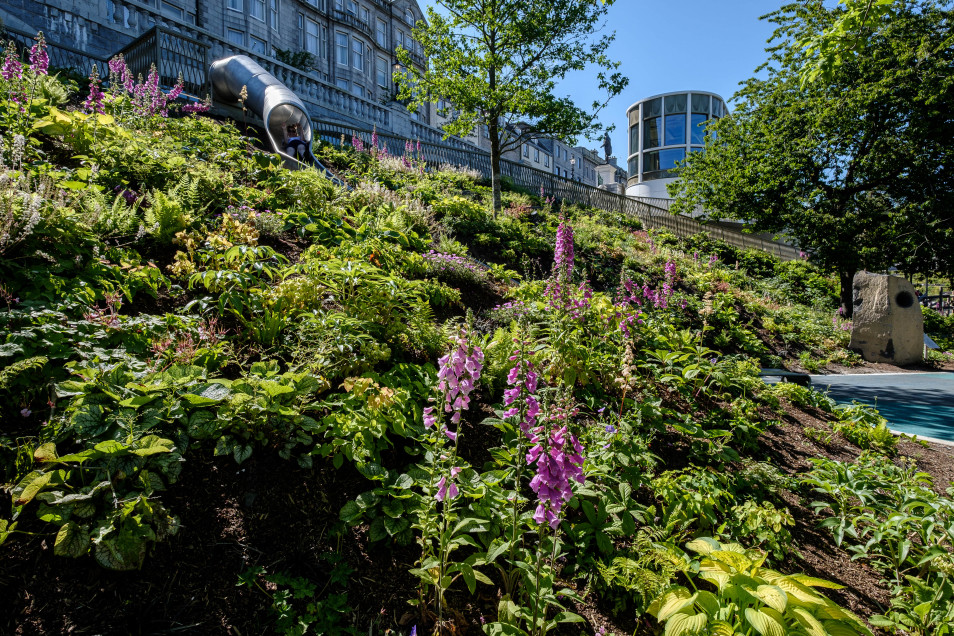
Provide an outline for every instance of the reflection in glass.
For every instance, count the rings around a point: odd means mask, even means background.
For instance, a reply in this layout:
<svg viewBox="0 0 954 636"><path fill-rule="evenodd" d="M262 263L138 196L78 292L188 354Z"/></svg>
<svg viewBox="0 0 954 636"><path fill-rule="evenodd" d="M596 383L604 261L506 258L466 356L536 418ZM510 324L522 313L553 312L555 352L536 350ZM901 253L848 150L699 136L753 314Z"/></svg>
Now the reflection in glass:
<svg viewBox="0 0 954 636"><path fill-rule="evenodd" d="M708 95L698 94L692 94L692 112L697 113L709 113L709 104L710 98Z"/></svg>
<svg viewBox="0 0 954 636"><path fill-rule="evenodd" d="M686 114L677 114L675 115L667 115L665 118L665 145L685 144L685 138Z"/></svg>
<svg viewBox="0 0 954 636"><path fill-rule="evenodd" d="M646 149L661 146L663 137L662 124L662 117L651 119L645 121L645 129L643 135L643 149Z"/></svg>
<svg viewBox="0 0 954 636"><path fill-rule="evenodd" d="M643 114L643 118L647 119L651 117L656 117L661 115L662 103L662 98L655 98L657 99L650 100L644 103L642 107Z"/></svg>
<svg viewBox="0 0 954 636"><path fill-rule="evenodd" d="M629 154L634 154L638 152L639 148L638 144L639 140L639 125L637 124L630 127L630 135Z"/></svg>
<svg viewBox="0 0 954 636"><path fill-rule="evenodd" d="M686 112L687 98L687 94L679 94L665 97L665 110L667 114L674 113L682 113Z"/></svg>
<svg viewBox="0 0 954 636"><path fill-rule="evenodd" d="M634 157L628 161L628 173L630 177L635 177L638 173L638 157Z"/></svg>
<svg viewBox="0 0 954 636"><path fill-rule="evenodd" d="M705 144L705 123L707 120L707 115L695 113L691 115L690 128L690 143L695 144Z"/></svg>
<svg viewBox="0 0 954 636"><path fill-rule="evenodd" d="M659 169L666 170L675 168L677 163L681 161L685 158L685 150L682 148L677 148L675 149L671 149L659 151Z"/></svg>

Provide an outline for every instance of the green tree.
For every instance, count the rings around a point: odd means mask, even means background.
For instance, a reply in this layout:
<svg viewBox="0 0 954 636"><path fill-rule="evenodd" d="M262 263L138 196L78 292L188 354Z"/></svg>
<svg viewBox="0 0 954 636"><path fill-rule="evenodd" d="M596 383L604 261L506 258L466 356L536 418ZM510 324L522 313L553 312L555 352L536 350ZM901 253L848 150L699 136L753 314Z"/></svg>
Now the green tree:
<svg viewBox="0 0 954 636"><path fill-rule="evenodd" d="M892 17L863 43L864 50L833 67L827 79L801 83L801 73L809 53L799 44L814 34L828 31L839 18L843 10L827 8L821 0L801 0L765 17L777 25L762 76L745 81L737 95L735 112L714 124L705 153L692 153L670 191L677 199L674 210L689 210L701 205L709 218L733 218L748 221L752 230L786 233L811 252L812 260L839 274L843 309L851 316L851 281L859 269L883 269L895 264L910 272L951 272L954 233L952 173L954 166L954 78L951 46L943 46L950 32L952 13L931 2L898 4Z"/></svg>
<svg viewBox="0 0 954 636"><path fill-rule="evenodd" d="M413 35L421 44L429 63L422 73L410 65L410 52L401 50L397 56L408 69L399 97L410 101L409 109L415 109L443 98L453 105L441 114L452 118L444 127L446 134L465 135L479 126L486 126L490 138L494 210L501 209L500 180L500 156L530 139L547 136L570 140L581 134L593 138L600 129L595 117L608 100L621 92L629 81L615 70L619 66L605 55L615 34L600 35L611 0L604 3L559 0L532 3L526 0L439 0L440 10L428 9L427 22L419 22ZM571 72L584 70L591 65L597 67L599 89L606 92L606 101L593 103L589 111L576 106L570 98L554 96L557 82ZM527 122L530 126L517 128L517 122Z"/></svg>

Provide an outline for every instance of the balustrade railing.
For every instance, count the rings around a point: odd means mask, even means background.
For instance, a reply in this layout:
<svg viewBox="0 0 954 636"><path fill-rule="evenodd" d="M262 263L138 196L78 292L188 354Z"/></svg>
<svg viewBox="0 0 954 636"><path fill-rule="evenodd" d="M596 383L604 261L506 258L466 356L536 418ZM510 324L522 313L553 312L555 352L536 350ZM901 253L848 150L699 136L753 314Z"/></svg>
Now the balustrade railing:
<svg viewBox="0 0 954 636"><path fill-rule="evenodd" d="M638 218L645 228L666 230L682 238L703 233L737 247L758 249L772 254L783 260L795 260L800 258L800 250L794 246L773 241L714 224L706 224L688 216L671 214L668 210L669 199L632 198L507 160L501 160L501 173L515 184L536 193L542 186L544 194L565 201L629 215ZM489 154L472 146L468 149L425 141L420 141L424 161L431 165L446 164L469 167L489 178L492 169ZM339 146L343 137L346 144L351 143L352 137L359 136L367 146L371 141L371 131L355 129L329 123L315 122L316 137ZM385 146L391 155L403 156L408 140L378 132L378 147ZM418 140L411 140L416 150Z"/></svg>
<svg viewBox="0 0 954 636"><path fill-rule="evenodd" d="M88 76L94 64L97 68L100 77L108 77L108 67L106 61L69 46L47 41L47 50L50 60L50 72L55 72L59 69L73 69ZM0 32L0 38L7 40L12 40L17 48L25 58L28 51L35 43L34 38L37 33L30 33L8 26L3 26Z"/></svg>
<svg viewBox="0 0 954 636"><path fill-rule="evenodd" d="M338 22L359 30L363 32L368 36L372 36L372 29L370 25L352 14L335 9L332 12L333 19Z"/></svg>

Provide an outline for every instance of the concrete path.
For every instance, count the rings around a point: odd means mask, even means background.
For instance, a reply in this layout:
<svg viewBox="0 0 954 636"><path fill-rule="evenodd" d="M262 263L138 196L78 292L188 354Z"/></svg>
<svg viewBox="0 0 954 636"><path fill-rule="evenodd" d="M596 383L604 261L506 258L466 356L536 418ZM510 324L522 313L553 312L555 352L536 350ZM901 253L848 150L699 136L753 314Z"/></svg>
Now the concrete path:
<svg viewBox="0 0 954 636"><path fill-rule="evenodd" d="M812 386L821 392L829 391L829 395L839 403L850 403L854 400L876 406L881 414L887 419L892 430L921 437L954 442L954 373L945 372L925 373L859 374L843 375L811 375Z"/></svg>

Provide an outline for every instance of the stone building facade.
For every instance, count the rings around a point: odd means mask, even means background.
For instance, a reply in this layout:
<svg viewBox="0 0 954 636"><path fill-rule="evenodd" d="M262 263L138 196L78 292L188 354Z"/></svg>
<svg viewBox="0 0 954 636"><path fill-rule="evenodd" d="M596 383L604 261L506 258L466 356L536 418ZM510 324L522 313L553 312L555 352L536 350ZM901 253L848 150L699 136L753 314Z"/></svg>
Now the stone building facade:
<svg viewBox="0 0 954 636"><path fill-rule="evenodd" d="M76 48L97 59L108 59L157 25L207 46L211 60L234 54L248 54L276 75L275 69L282 66L283 78L295 73L295 91L300 91L313 119L332 122L433 141L440 140L440 132L430 126L431 108L410 114L395 98L394 71L400 70L395 52L400 48L408 49L415 64L423 66L425 61L420 44L411 37L413 25L424 17L417 0L202 0L3 0L0 4L0 17L5 25L26 32L43 31L51 43ZM275 60L280 51L312 54L308 64L292 68Z"/></svg>

